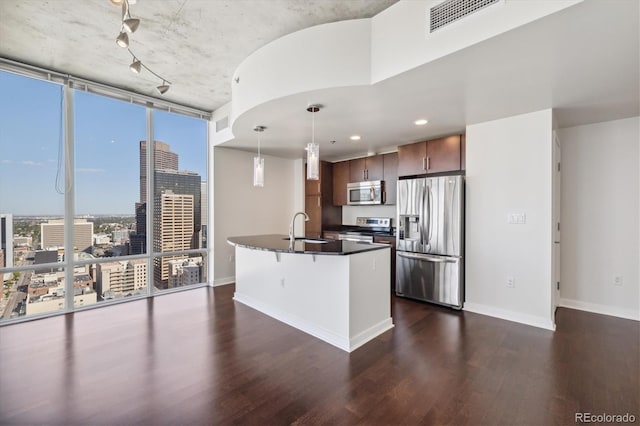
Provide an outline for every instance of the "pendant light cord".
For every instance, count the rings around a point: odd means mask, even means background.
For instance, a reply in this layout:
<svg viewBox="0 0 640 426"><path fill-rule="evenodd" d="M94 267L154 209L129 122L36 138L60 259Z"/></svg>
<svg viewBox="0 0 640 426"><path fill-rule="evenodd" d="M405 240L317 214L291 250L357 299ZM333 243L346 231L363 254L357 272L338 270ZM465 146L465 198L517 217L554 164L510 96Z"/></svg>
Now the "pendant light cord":
<svg viewBox="0 0 640 426"><path fill-rule="evenodd" d="M312 111L312 144L315 144L315 111Z"/></svg>

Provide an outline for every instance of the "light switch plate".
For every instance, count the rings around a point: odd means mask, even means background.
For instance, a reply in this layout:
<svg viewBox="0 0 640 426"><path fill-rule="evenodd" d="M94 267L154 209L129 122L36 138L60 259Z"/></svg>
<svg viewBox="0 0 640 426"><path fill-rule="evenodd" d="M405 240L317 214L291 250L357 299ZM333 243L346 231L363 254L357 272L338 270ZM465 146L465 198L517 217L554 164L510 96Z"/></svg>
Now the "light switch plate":
<svg viewBox="0 0 640 426"><path fill-rule="evenodd" d="M507 223L510 224L525 224L526 222L526 214L524 213L508 213L507 216Z"/></svg>

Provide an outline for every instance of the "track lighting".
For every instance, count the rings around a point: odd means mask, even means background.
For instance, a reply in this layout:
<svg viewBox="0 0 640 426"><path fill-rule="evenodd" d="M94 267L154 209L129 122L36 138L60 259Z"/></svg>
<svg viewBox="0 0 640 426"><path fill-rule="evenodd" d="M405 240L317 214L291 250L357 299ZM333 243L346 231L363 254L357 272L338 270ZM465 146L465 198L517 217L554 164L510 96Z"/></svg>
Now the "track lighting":
<svg viewBox="0 0 640 426"><path fill-rule="evenodd" d="M142 65L142 64L138 59L134 57L134 60L129 67L131 71L137 74L140 73Z"/></svg>
<svg viewBox="0 0 640 426"><path fill-rule="evenodd" d="M126 48L133 58L132 62L129 66L129 68L133 73L138 74L142 71L143 68L162 81L162 84L156 87L156 89L161 95L166 93L171 88L171 82L154 72L143 63L129 48L129 38L128 33L134 33L139 27L141 20L137 18L131 18L130 5L136 3L136 0L110 0L113 5L121 6L122 13L121 18L122 19L120 32L115 41L121 48Z"/></svg>
<svg viewBox="0 0 640 426"><path fill-rule="evenodd" d="M167 82L163 80L163 84L159 86L156 88L160 94L164 94L169 90L170 86L169 84L166 84Z"/></svg>
<svg viewBox="0 0 640 426"><path fill-rule="evenodd" d="M123 27L126 31L130 33L134 33L137 29L140 23L140 19L132 18L128 18L123 21Z"/></svg>
<svg viewBox="0 0 640 426"><path fill-rule="evenodd" d="M123 31L123 32L120 33L116 39L116 43L121 47L126 48L129 46L129 39L127 33Z"/></svg>

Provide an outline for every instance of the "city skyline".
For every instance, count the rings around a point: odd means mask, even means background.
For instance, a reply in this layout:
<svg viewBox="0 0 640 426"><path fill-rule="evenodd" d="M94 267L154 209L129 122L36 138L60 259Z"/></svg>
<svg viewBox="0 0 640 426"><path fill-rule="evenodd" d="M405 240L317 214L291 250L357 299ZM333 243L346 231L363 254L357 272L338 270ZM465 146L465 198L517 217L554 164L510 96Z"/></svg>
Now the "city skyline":
<svg viewBox="0 0 640 426"><path fill-rule="evenodd" d="M64 173L58 173L59 148L61 141L61 100L62 86L0 71L0 89L7 101L0 102L0 205L0 212L21 216L64 216L64 196L56 191L56 186L62 190ZM75 90L74 98L75 216L96 215L135 215L134 205L139 199L139 142L146 140L146 111L144 107ZM180 157L180 169L194 172L206 179L206 121L166 112L154 110L154 140L168 143Z"/></svg>

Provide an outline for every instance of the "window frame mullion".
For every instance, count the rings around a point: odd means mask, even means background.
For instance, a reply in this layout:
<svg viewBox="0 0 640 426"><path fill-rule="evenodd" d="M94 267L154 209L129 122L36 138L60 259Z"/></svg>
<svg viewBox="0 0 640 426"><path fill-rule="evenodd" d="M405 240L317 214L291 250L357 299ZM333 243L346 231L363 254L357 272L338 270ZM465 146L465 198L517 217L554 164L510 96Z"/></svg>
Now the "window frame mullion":
<svg viewBox="0 0 640 426"><path fill-rule="evenodd" d="M65 180L64 197L65 202L64 213L64 262L63 262L65 282L64 289L65 290L64 307L64 312L74 312L74 247L75 197L74 174L75 176L74 151L74 92L67 79L62 87L63 105L63 121L64 147L63 152L65 160L64 165Z"/></svg>

